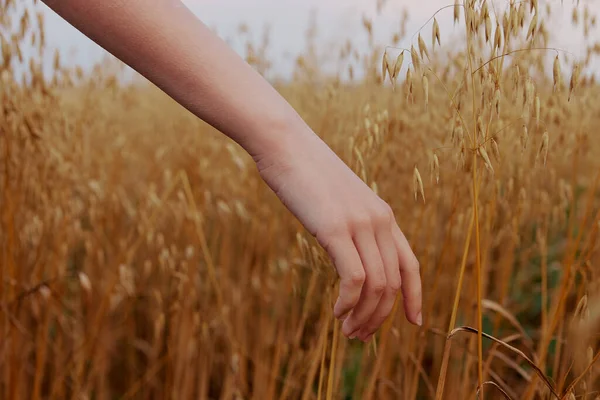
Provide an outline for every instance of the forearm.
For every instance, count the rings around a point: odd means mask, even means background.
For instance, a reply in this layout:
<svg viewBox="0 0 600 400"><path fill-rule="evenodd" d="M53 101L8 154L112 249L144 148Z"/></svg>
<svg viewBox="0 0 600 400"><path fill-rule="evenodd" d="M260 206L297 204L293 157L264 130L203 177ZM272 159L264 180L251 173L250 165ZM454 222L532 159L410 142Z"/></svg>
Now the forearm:
<svg viewBox="0 0 600 400"><path fill-rule="evenodd" d="M275 151L286 143L295 139L295 135L311 134L299 117L284 99L250 66L199 20L178 0L43 0L48 6L91 39L144 76L197 116L236 141L255 158L259 158L266 152Z"/></svg>

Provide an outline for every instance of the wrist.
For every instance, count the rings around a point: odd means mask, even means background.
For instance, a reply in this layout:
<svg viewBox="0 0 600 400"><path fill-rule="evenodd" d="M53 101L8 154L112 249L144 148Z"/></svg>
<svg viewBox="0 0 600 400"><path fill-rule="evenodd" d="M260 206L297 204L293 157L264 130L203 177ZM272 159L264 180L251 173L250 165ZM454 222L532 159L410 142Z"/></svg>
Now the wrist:
<svg viewBox="0 0 600 400"><path fill-rule="evenodd" d="M260 138L255 145L246 149L253 159L256 164L259 171L264 179L264 174L271 170L278 170L277 174L288 169L294 164L294 160L299 158L306 150L308 146L312 146L315 140L321 140L296 113L292 111L291 115L274 119L267 123L256 138Z"/></svg>

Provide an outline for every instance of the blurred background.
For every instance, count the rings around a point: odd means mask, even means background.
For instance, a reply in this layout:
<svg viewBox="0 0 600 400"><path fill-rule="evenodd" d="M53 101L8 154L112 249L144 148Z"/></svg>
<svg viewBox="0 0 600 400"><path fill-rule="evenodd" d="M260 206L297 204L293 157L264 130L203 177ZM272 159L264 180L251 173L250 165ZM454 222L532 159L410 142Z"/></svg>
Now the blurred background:
<svg viewBox="0 0 600 400"><path fill-rule="evenodd" d="M266 55L272 65L269 77L291 78L296 56L306 48L306 35L309 28L314 29L314 34L318 36L319 49L326 70L337 72L335 62L326 54L334 45L340 46L349 40L359 49L367 47L368 41L360 27L363 18L372 19L374 23L373 37L376 45L392 45L389 41L407 15L406 32L408 36L399 45L404 47L438 10L452 3L444 0L412 1L398 0L305 0L258 0L254 1L238 0L184 0L185 4L205 23L211 27L241 55L245 55L247 39L259 43L265 32L269 32L269 44ZM49 46L60 49L65 61L88 68L107 55L104 51L51 11L46 11ZM552 0L547 3L559 5L566 3L564 7L555 8L556 13L547 21L551 26L550 34L553 46L568 50L577 55L583 55L585 45L577 29L571 22L571 1ZM462 27L454 27L451 7L438 14L437 18L446 44L461 40L463 34ZM500 11L509 2L500 0L490 1ZM597 0L589 0L584 3L592 6L600 4ZM240 35L241 27L246 27L248 34ZM597 70L600 65L596 60L592 66Z"/></svg>
<svg viewBox="0 0 600 400"><path fill-rule="evenodd" d="M332 311L337 276L325 252L263 183L251 158L240 147L191 114L143 78L130 85L133 74L36 0L0 0L0 400L99 400L128 399L273 400L436 399L599 400L600 269L600 116L598 0L553 0L444 2L331 0L185 1L188 6L273 84L307 122L360 177L391 206L419 261L424 287L424 326L407 324L399 295L392 315L369 344L343 338ZM437 16L441 43L433 43L433 13L446 6ZM407 55L391 83L400 50L415 46ZM389 51L388 70L382 61L386 45Z"/></svg>

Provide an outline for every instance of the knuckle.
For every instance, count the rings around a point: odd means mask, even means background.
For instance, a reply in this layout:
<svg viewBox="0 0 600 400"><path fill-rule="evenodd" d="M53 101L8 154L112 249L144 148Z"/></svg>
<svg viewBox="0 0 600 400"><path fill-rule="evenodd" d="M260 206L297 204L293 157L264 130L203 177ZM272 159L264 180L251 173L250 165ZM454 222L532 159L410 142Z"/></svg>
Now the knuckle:
<svg viewBox="0 0 600 400"><path fill-rule="evenodd" d="M348 278L349 284L355 287L361 287L364 283L366 278L364 270L357 270L352 272L351 272Z"/></svg>
<svg viewBox="0 0 600 400"><path fill-rule="evenodd" d="M399 279L391 279L389 283L389 290L394 294L396 294L401 288L401 280Z"/></svg>
<svg viewBox="0 0 600 400"><path fill-rule="evenodd" d="M386 278L378 278L380 279L373 280L370 285L370 289L374 294L378 295L382 295L383 293L386 289L387 283L385 279Z"/></svg>
<svg viewBox="0 0 600 400"><path fill-rule="evenodd" d="M369 229L372 225L372 221L370 217L367 213L362 213L354 217L353 221L353 225L356 229L361 230Z"/></svg>
<svg viewBox="0 0 600 400"><path fill-rule="evenodd" d="M377 208L374 213L374 218L375 222L379 225L386 225L390 223L393 219L393 212L390 206L386 202L381 202Z"/></svg>

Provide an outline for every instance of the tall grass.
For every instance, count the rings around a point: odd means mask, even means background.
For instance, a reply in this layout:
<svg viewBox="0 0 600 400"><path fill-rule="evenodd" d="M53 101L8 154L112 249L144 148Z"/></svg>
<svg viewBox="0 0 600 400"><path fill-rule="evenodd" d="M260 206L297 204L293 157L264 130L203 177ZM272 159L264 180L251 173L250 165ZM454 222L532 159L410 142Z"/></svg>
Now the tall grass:
<svg viewBox="0 0 600 400"><path fill-rule="evenodd" d="M337 278L325 254L261 181L248 155L143 80L124 85L110 65L99 65L90 75L75 66L63 66L56 55L50 79L41 74L46 50L42 18L37 18L33 3L16 19L14 1L1 0L0 171L0 398L5 399L451 399L595 399L598 394L598 323L600 319L598 255L600 146L595 136L600 117L599 88L587 67L600 46L592 42L587 56L577 59L569 52L551 47L549 12L570 14L582 31L582 40L596 32L591 3L469 1L440 10L435 21L455 15L465 34L461 43L447 43L444 30L434 48L429 43L434 23L431 19L411 40L402 30L384 47L355 48L351 43L338 49L344 77L363 71L361 80L324 75L313 50L299 56L293 81L277 87L307 121L368 184L390 203L421 263L424 286L424 326L419 329L405 322L399 297L392 316L369 345L345 339L331 313ZM405 50L406 56L393 85L383 78L381 57L386 52L393 73L396 57ZM253 50L247 60L261 68L269 63ZM365 35L372 37L378 21L364 20ZM553 62L557 54L561 70L556 76ZM412 186L416 169L423 185ZM538 22L528 36L534 13Z"/></svg>

